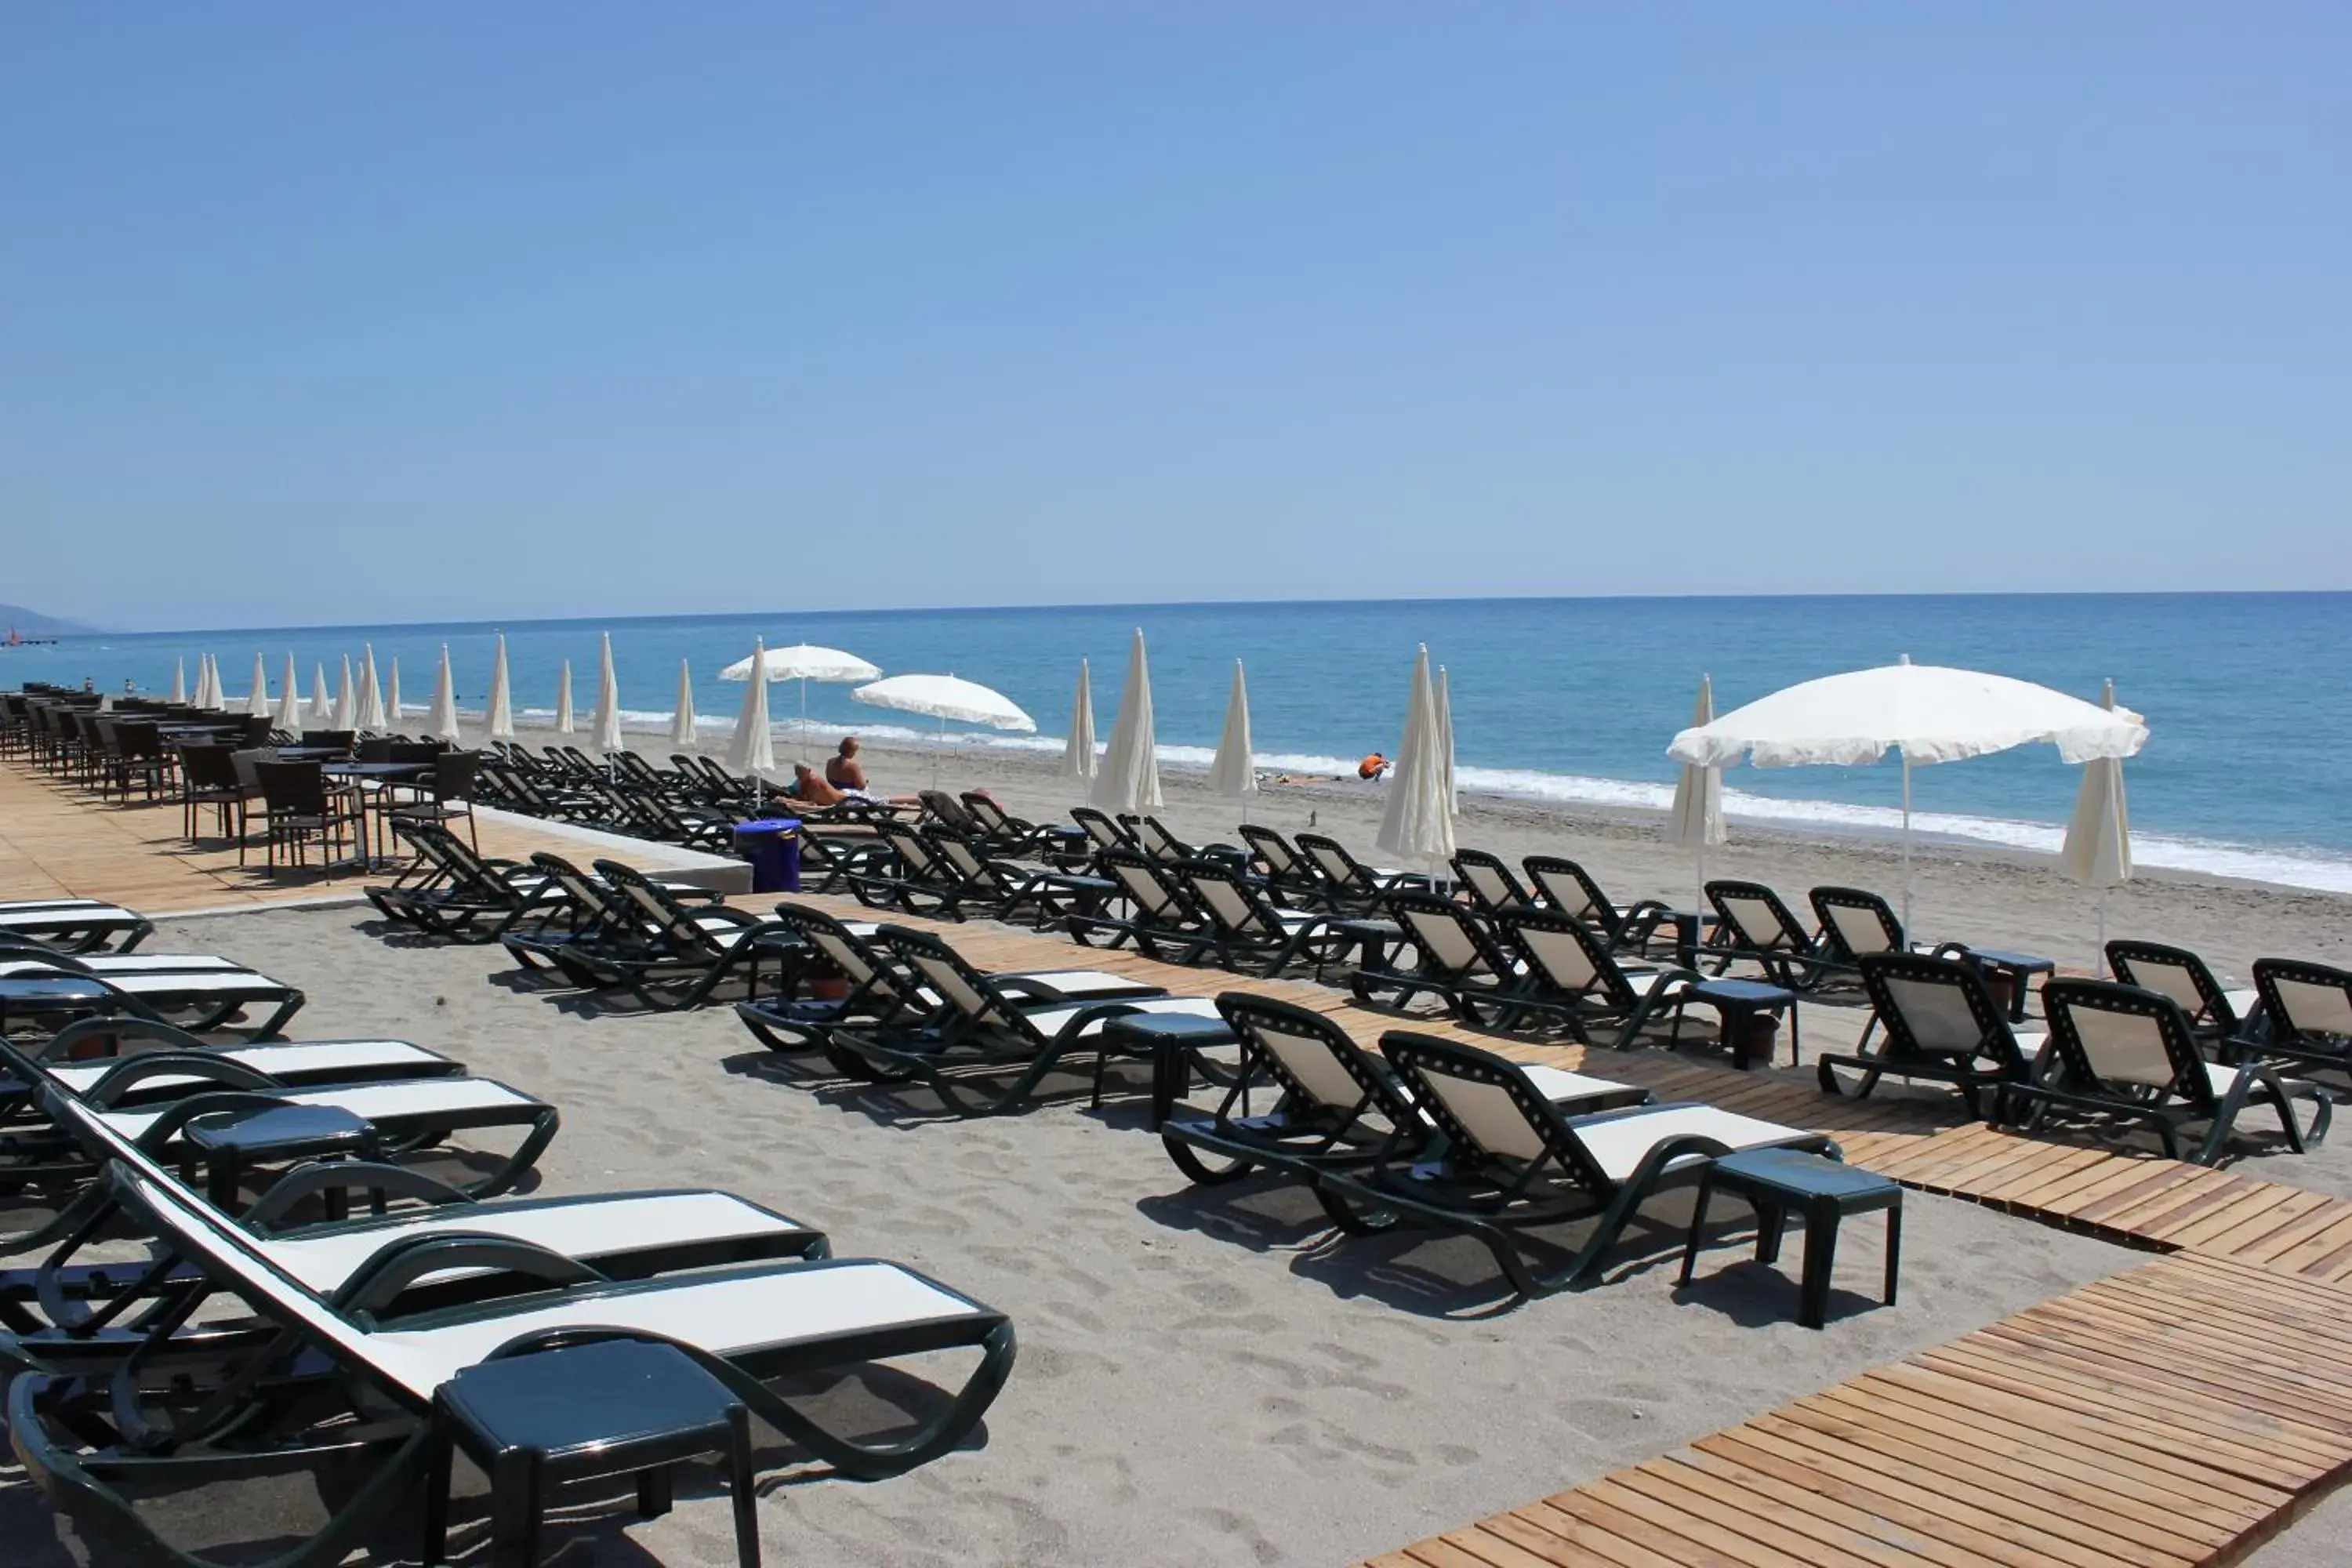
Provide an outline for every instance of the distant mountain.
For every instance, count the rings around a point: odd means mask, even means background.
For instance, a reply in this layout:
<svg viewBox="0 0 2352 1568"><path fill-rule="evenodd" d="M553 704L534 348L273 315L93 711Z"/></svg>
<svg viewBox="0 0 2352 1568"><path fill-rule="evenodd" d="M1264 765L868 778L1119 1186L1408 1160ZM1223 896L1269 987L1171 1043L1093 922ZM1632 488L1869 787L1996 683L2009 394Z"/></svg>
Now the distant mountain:
<svg viewBox="0 0 2352 1568"><path fill-rule="evenodd" d="M48 637L93 633L100 629L85 624L44 615L26 607L0 603L0 640L5 640L9 627L25 637Z"/></svg>

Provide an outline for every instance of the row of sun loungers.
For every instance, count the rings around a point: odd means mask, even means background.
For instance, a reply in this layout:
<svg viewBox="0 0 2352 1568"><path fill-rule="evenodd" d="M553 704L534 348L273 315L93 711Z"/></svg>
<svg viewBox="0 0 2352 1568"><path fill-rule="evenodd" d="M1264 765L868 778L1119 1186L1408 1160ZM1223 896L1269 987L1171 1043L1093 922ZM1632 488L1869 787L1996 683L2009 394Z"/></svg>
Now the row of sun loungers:
<svg viewBox="0 0 2352 1568"><path fill-rule="evenodd" d="M183 979L251 973L215 955L68 954L24 942L9 960L21 973L108 973L111 991L78 1003L89 1015L43 1037L23 1029L0 1041L0 1190L49 1204L56 1217L9 1248L40 1261L0 1270L0 1370L8 1373L7 1426L20 1462L106 1561L175 1557L142 1506L161 1490L310 1471L357 1477L320 1533L281 1561L330 1562L408 1515L428 1462L434 1391L478 1362L617 1334L674 1344L803 1453L854 1478L893 1476L945 1453L972 1431L1010 1372L1016 1341L1004 1315L901 1264L836 1257L822 1231L721 1191L682 1191L502 1199L556 1135L557 1109L403 1040L289 1041L206 1013L173 1027L132 973ZM197 1119L292 1106L333 1109L373 1129L373 1158L294 1166L226 1206L180 1170L184 1140ZM775 1392L774 1379L942 1351L979 1354L945 1399L905 1431L852 1438L824 1426ZM492 1129L520 1135L520 1146L453 1185L447 1142ZM130 1234L146 1238L143 1260L100 1260L96 1245ZM321 1201L358 1197L373 1211L357 1219L320 1219Z"/></svg>

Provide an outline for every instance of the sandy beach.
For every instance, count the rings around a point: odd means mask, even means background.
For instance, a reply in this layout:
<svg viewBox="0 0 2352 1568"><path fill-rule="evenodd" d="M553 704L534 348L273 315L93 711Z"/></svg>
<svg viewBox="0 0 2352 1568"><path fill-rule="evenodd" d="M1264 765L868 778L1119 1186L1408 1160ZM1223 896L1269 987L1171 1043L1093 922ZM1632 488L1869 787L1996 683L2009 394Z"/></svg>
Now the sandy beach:
<svg viewBox="0 0 2352 1568"><path fill-rule="evenodd" d="M2139 1261L2143 1256L1948 1200L1909 1195L1901 1304L1877 1308L1878 1226L1857 1221L1840 1251L1836 1318L1826 1333L1795 1326L1791 1278L1717 1250L1690 1292L1670 1288L1685 1200L1662 1201L1604 1287L1494 1316L1494 1275L1482 1249L1454 1243L1357 1242L1328 1247L1320 1214L1302 1194L1248 1183L1198 1194L1177 1174L1130 1097L1093 1113L1067 1098L1028 1114L975 1123L908 1117L761 1050L725 1008L650 1017L597 1014L514 984L499 952L382 941L349 909L261 913L166 924L150 947L227 952L312 991L298 1036L390 1035L425 1043L562 1107L565 1126L540 1168L550 1194L671 1185L722 1186L827 1229L841 1254L902 1259L1013 1315L1022 1339L1019 1363L978 1444L905 1478L872 1485L770 1474L761 1509L772 1561L917 1565L1065 1563L1331 1564L1375 1552L1664 1449ZM677 1513L648 1524L595 1509L566 1563L731 1564L725 1495L708 1477L683 1486ZM217 1489L182 1502L194 1539L300 1519L301 1498ZM47 1510L20 1485L5 1491L8 1539L26 1545L56 1535ZM35 1568L71 1560L47 1545L10 1560ZM480 1548L478 1500L459 1544Z"/></svg>

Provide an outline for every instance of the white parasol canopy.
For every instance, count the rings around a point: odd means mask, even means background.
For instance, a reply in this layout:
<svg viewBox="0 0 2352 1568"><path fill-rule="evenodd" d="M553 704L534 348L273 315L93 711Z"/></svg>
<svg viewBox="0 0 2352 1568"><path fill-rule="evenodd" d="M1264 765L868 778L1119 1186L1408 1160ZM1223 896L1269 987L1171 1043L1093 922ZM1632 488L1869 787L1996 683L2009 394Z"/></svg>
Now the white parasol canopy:
<svg viewBox="0 0 2352 1568"><path fill-rule="evenodd" d="M404 705L400 686L397 656L388 658L384 697L384 705L388 726L392 730L398 730L404 717Z"/></svg>
<svg viewBox="0 0 2352 1568"><path fill-rule="evenodd" d="M1061 777L1090 781L1097 773L1097 766L1088 661L1083 658L1074 699L1068 735L1060 771Z"/></svg>
<svg viewBox="0 0 2352 1568"><path fill-rule="evenodd" d="M2131 756L2144 745L2148 732L2139 715L2124 709L2108 710L2044 687L1990 673L1910 663L1907 657L1895 665L1818 679L1785 689L1675 736L1667 753L1679 763L1727 766L1745 756L1758 766L1874 763L1892 746L1903 760L1904 925L1911 925L1911 767L1989 754L2038 741L2054 743L2066 763Z"/></svg>
<svg viewBox="0 0 2352 1568"><path fill-rule="evenodd" d="M1244 798L1259 793L1255 766L1248 703L1243 663L1236 658L1223 728L1209 776L1210 787L1218 795Z"/></svg>
<svg viewBox="0 0 2352 1568"><path fill-rule="evenodd" d="M2109 888L2129 881L2133 875L2127 803L2121 760L2099 756L2085 763L2076 805L2059 854L2059 868L2070 880L2099 889L2097 973L2105 973L2106 898ZM2103 706L2111 711L2116 709L2113 679L2105 682Z"/></svg>
<svg viewBox="0 0 2352 1568"><path fill-rule="evenodd" d="M506 643L502 633L498 635L493 672L485 717L487 739L493 741L512 741L516 733L512 712L510 677Z"/></svg>
<svg viewBox="0 0 2352 1568"><path fill-rule="evenodd" d="M273 721L274 727L292 734L299 733L302 724L299 674L294 657L289 650L287 655L279 700Z"/></svg>
<svg viewBox="0 0 2352 1568"><path fill-rule="evenodd" d="M353 721L357 707L357 694L351 661L346 653L341 659L341 675L333 710L331 727L337 731L352 731L355 727Z"/></svg>
<svg viewBox="0 0 2352 1568"><path fill-rule="evenodd" d="M198 676L193 700L194 706L201 710L211 710L218 706L214 689L214 679L211 656L207 653L200 653Z"/></svg>
<svg viewBox="0 0 2352 1568"><path fill-rule="evenodd" d="M558 697L553 726L556 733L570 734L574 732L575 727L572 697L572 682L571 667L568 658L562 662Z"/></svg>
<svg viewBox="0 0 2352 1568"><path fill-rule="evenodd" d="M426 721L426 732L435 738L454 742L459 738L458 722L454 692L454 678L446 643L442 646L434 694Z"/></svg>
<svg viewBox="0 0 2352 1568"><path fill-rule="evenodd" d="M381 689L371 644L363 644L363 660L357 718L360 730L382 733L387 731Z"/></svg>
<svg viewBox="0 0 2352 1568"><path fill-rule="evenodd" d="M323 662L314 660L314 682L307 717L309 723L315 728L324 728L331 723L334 710Z"/></svg>
<svg viewBox="0 0 2352 1568"><path fill-rule="evenodd" d="M797 680L800 686L799 731L804 738L807 731L807 686L810 681L842 683L874 681L883 674L878 667L843 650L803 643L763 651L756 657L769 681ZM725 668L719 676L722 680L736 681L748 680L754 667L754 658L745 658Z"/></svg>
<svg viewBox="0 0 2352 1568"><path fill-rule="evenodd" d="M268 695L264 656L257 651L255 657L253 682L245 710L248 716L269 717L275 710Z"/></svg>
<svg viewBox="0 0 2352 1568"><path fill-rule="evenodd" d="M1156 737L1145 640L1139 626L1134 631L1124 688L1108 746L1089 792L1090 805L1112 814L1155 812L1163 805L1156 758Z"/></svg>
<svg viewBox="0 0 2352 1568"><path fill-rule="evenodd" d="M677 700L670 736L672 744L690 748L695 746L697 739L696 720L690 676L690 660L682 658Z"/></svg>
<svg viewBox="0 0 2352 1568"><path fill-rule="evenodd" d="M175 660L175 672L170 700L175 705L186 703L188 695L185 677L184 656Z"/></svg>
<svg viewBox="0 0 2352 1568"><path fill-rule="evenodd" d="M621 731L617 687L609 633L602 635L598 697L592 722L592 745L598 752L608 754L625 749Z"/></svg>
<svg viewBox="0 0 2352 1568"><path fill-rule="evenodd" d="M727 758L730 767L759 777L774 771L774 767L766 681L750 681L728 749ZM755 660L765 650L755 641Z"/></svg>
<svg viewBox="0 0 2352 1568"><path fill-rule="evenodd" d="M1376 845L1385 853L1402 858L1442 861L1450 859L1455 850L1452 817L1444 796L1445 776L1426 646L1417 653L1408 696L1408 708L1402 737L1389 783Z"/></svg>
<svg viewBox="0 0 2352 1568"><path fill-rule="evenodd" d="M989 688L950 675L912 674L892 677L853 689L851 697L861 703L932 717L938 720L942 750L949 721L982 725L1008 731L1034 732L1034 721L1008 697ZM933 752L933 785L938 784L940 751Z"/></svg>
<svg viewBox="0 0 2352 1568"><path fill-rule="evenodd" d="M1449 816L1459 816L1459 805L1455 773L1455 752L1450 699L1450 680L1447 669L1440 665L1434 685L1434 711L1438 741L1444 762L1444 795Z"/></svg>

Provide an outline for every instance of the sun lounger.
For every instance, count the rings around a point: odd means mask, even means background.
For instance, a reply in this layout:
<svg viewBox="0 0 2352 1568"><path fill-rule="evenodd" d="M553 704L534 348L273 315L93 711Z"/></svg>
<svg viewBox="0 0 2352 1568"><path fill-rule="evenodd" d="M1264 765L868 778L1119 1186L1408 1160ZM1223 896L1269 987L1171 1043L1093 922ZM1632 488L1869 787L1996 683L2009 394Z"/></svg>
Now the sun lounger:
<svg viewBox="0 0 2352 1568"><path fill-rule="evenodd" d="M766 952L778 934L772 924L722 904L692 907L679 900L669 889L626 865L602 858L593 864L597 875L633 912L635 924L625 931L607 931L607 940L567 944L551 952L556 963L585 989L625 991L646 1007L663 1012L694 1007L709 998L718 986Z"/></svg>
<svg viewBox="0 0 2352 1568"><path fill-rule="evenodd" d="M1211 923L1169 871L1134 848L1110 848L1098 851L1092 863L1097 873L1116 884L1122 912L1115 914L1107 907L1072 917L1066 924L1073 939L1086 946L1108 933L1107 946L1116 949L1132 941L1138 952L1152 959L1183 964L1194 963L1213 944Z"/></svg>
<svg viewBox="0 0 2352 1568"><path fill-rule="evenodd" d="M1311 862L1280 832L1264 825L1243 823L1237 831L1251 853L1251 868L1273 900L1282 904L1314 905L1322 903L1323 879Z"/></svg>
<svg viewBox="0 0 2352 1568"><path fill-rule="evenodd" d="M1192 907L1203 917L1208 952L1225 969L1270 977L1298 963L1312 962L1318 981L1328 961L1344 948L1347 940L1332 931L1333 916L1279 909L1244 876L1232 858L1188 858L1169 864L1164 874L1175 878Z"/></svg>
<svg viewBox="0 0 2352 1568"><path fill-rule="evenodd" d="M1451 1013L1468 1023L1483 1026L1501 1012L1505 999L1518 988L1521 978L1511 957L1496 944L1483 920L1451 900L1427 891L1400 890L1388 896L1386 910L1401 928L1413 958L1410 968L1396 963L1361 965L1350 977L1349 989L1357 1001L1366 1005L1404 1008L1419 994L1435 994Z"/></svg>
<svg viewBox="0 0 2352 1568"><path fill-rule="evenodd" d="M1608 938L1612 948L1646 952L1658 940L1661 932L1674 931L1673 910L1659 900L1643 900L1630 905L1616 904L1579 861L1557 856L1531 855L1521 863L1541 903L1597 928Z"/></svg>
<svg viewBox="0 0 2352 1568"><path fill-rule="evenodd" d="M1433 891L1433 880L1424 874L1367 866L1335 838L1314 833L1297 834L1295 843L1324 879L1323 897L1326 906L1338 913L1369 914L1381 910L1391 894L1399 891Z"/></svg>
<svg viewBox="0 0 2352 1568"><path fill-rule="evenodd" d="M2305 1067L2352 1071L2352 971L2299 960L2267 958L2255 961L2252 973L2261 999L2262 1028L2247 1035L2249 1049L2256 1057L2281 1058Z"/></svg>
<svg viewBox="0 0 2352 1568"><path fill-rule="evenodd" d="M2311 1086L2281 1079L2258 1059L2232 1067L2208 1062L2200 1053L2189 1017L2176 1002L2161 994L2107 982L2053 979L2042 993L2055 1059L2042 1081L2002 1086L2011 1118L2035 1128L2054 1121L2095 1130L2143 1128L2155 1133L2167 1157L2209 1165L2220 1162L2242 1110L2250 1104L2266 1104L2277 1114L2288 1147L2299 1154L2322 1141L2332 1115L2332 1103ZM2298 1125L2290 1099L2308 1099L2315 1106L2309 1124ZM2201 1125L2205 1135L2184 1154L2182 1132Z"/></svg>
<svg viewBox="0 0 2352 1568"><path fill-rule="evenodd" d="M1466 848L1458 849L1451 863L1457 879L1482 913L1492 914L1502 910L1533 906L1536 900L1501 858L1485 850Z"/></svg>
<svg viewBox="0 0 2352 1568"><path fill-rule="evenodd" d="M939 937L898 927L884 927L879 939L940 1002L920 1026L906 1032L842 1026L832 1033L834 1046L868 1058L882 1079L920 1079L960 1115L993 1115L1024 1102L1066 1056L1095 1047L1104 1022L1132 1013L1220 1017L1213 1001L1153 994L1101 999L1014 976L993 976L975 968ZM971 1084L991 1079L1007 1080L992 1092L975 1094Z"/></svg>
<svg viewBox="0 0 2352 1568"><path fill-rule="evenodd" d="M1717 973L1736 961L1754 963L1772 983L1791 991L1810 992L1838 980L1859 981L1859 970L1839 945L1807 929L1772 889L1757 882L1725 879L1706 882L1704 891L1715 915L1715 937L1699 950L1704 956L1718 959Z"/></svg>
<svg viewBox="0 0 2352 1568"><path fill-rule="evenodd" d="M883 821L876 826L877 840L889 850L888 860L871 859L844 871L852 895L867 907L954 921L963 920L962 906L967 900L984 898L986 890L977 888L950 863L930 834L913 824Z"/></svg>
<svg viewBox="0 0 2352 1568"><path fill-rule="evenodd" d="M824 1234L732 1194L703 1190L651 1191L564 1197L484 1200L412 1168L378 1163L341 1162L301 1165L278 1180L233 1221L183 1188L183 1197L245 1233L268 1260L318 1295L333 1300L385 1248L454 1235L499 1237L586 1263L608 1279L635 1279L737 1263L829 1256ZM114 1233L116 1215L109 1185L100 1181L51 1228L65 1239L34 1268L0 1271L0 1327L16 1335L88 1325L98 1313L184 1282L140 1264L76 1262L82 1248ZM177 1181L85 1102L57 1096L59 1125L101 1169L121 1163L170 1185ZM403 1312L480 1299L538 1283L481 1266L425 1276L400 1295ZM415 1205L364 1217L318 1222L303 1217L319 1196L362 1191L378 1205ZM66 1355L54 1343L47 1353L53 1369Z"/></svg>
<svg viewBox="0 0 2352 1568"><path fill-rule="evenodd" d="M28 953L27 949L14 947L0 952L0 977L26 977L44 974L81 976L104 991L102 1007L130 1016L170 1023L194 1034L235 1032L254 1040L272 1038L306 1003L304 992L226 960L205 955ZM237 1022L247 1009L268 1009L259 1021Z"/></svg>
<svg viewBox="0 0 2352 1568"><path fill-rule="evenodd" d="M1379 1158L1406 1161L1429 1143L1434 1133L1414 1108L1411 1093L1382 1058L1360 1047L1328 1016L1272 998L1229 991L1216 998L1219 1011L1244 1047L1239 1069L1215 1111L1204 1117L1172 1118L1160 1129L1164 1145L1177 1167L1197 1184L1220 1184L1265 1168L1311 1182L1318 1173L1351 1169ZM1649 1098L1646 1089L1549 1068L1529 1067L1528 1079L1552 1102L1583 1110L1642 1103ZM1268 1080L1280 1096L1273 1111L1251 1116L1243 1109L1254 1087ZM1352 1226L1356 1212L1343 1204L1326 1202L1335 1220Z"/></svg>
<svg viewBox="0 0 2352 1568"><path fill-rule="evenodd" d="M566 970L562 960L574 950L614 952L624 955L638 954L646 945L641 920L635 904L602 876L584 871L560 857L541 852L531 856L532 868L547 877L550 889L497 938L511 958L524 969L554 971L584 986L593 982L585 970ZM674 902L714 903L720 896L708 889L658 880L656 884Z"/></svg>
<svg viewBox="0 0 2352 1568"><path fill-rule="evenodd" d="M2224 1043L2260 1037L2261 992L2255 987L2226 989L2198 953L2183 949L2143 941L2118 939L2108 942L2105 952L2114 978L2123 984L2154 991L2171 998L2181 1007L2201 1044L2210 1049Z"/></svg>
<svg viewBox="0 0 2352 1568"><path fill-rule="evenodd" d="M0 933L37 940L58 951L75 953L103 952L130 952L154 930L152 921L118 905L90 899L14 900L0 903Z"/></svg>
<svg viewBox="0 0 2352 1568"><path fill-rule="evenodd" d="M1591 1031L1597 1027L1612 1032L1605 1043L1622 1050L1635 1045L1650 1024L1674 1005L1680 993L1701 977L1686 968L1622 962L1606 936L1591 924L1550 908L1523 907L1498 911L1491 919L1496 945L1508 957L1518 982L1499 1005L1497 1022L1503 1027L1522 1027L1532 1019L1559 1019L1580 1044L1593 1044Z"/></svg>
<svg viewBox="0 0 2352 1568"><path fill-rule="evenodd" d="M1858 966L1882 1035L1875 1050L1865 1047L1852 1055L1822 1055L1817 1063L1817 1079L1826 1093L1847 1093L1840 1070L1862 1075L1851 1092L1855 1099L1867 1098L1883 1076L1948 1083L1958 1089L1971 1115L1990 1115L2000 1105L2002 1087L2032 1082L2047 1037L2041 1033L2018 1034L1985 984L1980 971L1960 958L1895 952L1864 953Z"/></svg>
<svg viewBox="0 0 2352 1568"><path fill-rule="evenodd" d="M1952 942L1936 944L1909 941L1891 905L1883 897L1864 889L1836 886L1823 886L1811 889L1808 898L1818 920L1821 943L1830 957L1851 966L1872 953L1917 953L1947 957L1965 956L1966 944Z"/></svg>
<svg viewBox="0 0 2352 1568"><path fill-rule="evenodd" d="M1444 1149L1380 1158L1360 1170L1317 1173L1318 1188L1353 1211L1353 1225L1370 1231L1405 1222L1474 1237L1486 1247L1517 1295L1527 1299L1591 1280L1643 1203L1667 1184L1697 1177L1710 1158L1747 1148L1789 1148L1838 1156L1828 1138L1699 1104L1659 1104L1576 1117L1562 1116L1524 1068L1498 1055L1457 1042L1409 1035L1384 1040L1382 1048L1421 1111L1446 1140ZM1528 1231L1596 1219L1597 1224L1562 1262L1545 1268L1530 1256L1521 1237Z"/></svg>
<svg viewBox="0 0 2352 1568"><path fill-rule="evenodd" d="M157 1237L160 1249L201 1279L188 1310L214 1293L234 1299L261 1321L251 1334L218 1339L178 1361L195 1365L202 1399L186 1396L193 1373L161 1400L121 1380L23 1374L9 1387L8 1426L26 1471L84 1534L155 1552L165 1549L138 1500L205 1481L339 1471L352 1483L333 1492L340 1506L319 1533L279 1562L303 1568L336 1561L412 1503L431 1449L427 1422L433 1392L467 1367L494 1357L601 1337L640 1337L676 1344L788 1440L845 1474L868 1479L898 1473L947 1453L975 1426L1009 1373L1015 1351L1012 1324L1001 1314L897 1264L863 1260L795 1260L627 1283L600 1279L576 1261L506 1238L446 1237L379 1254L361 1270L365 1281L331 1302L302 1286L244 1237L152 1175L118 1166L110 1177L123 1210ZM779 1396L764 1380L944 1350L978 1350L982 1362L961 1388L912 1433L879 1443L842 1437ZM386 1319L376 1309L409 1278L481 1264L542 1276L550 1288L532 1295ZM169 1366L187 1313L176 1310L144 1327L133 1356ZM44 1341L28 1335L18 1350L37 1361Z"/></svg>
<svg viewBox="0 0 2352 1568"><path fill-rule="evenodd" d="M1114 891L1114 885L1100 878L1073 874L989 857L976 842L952 831L936 830L927 839L941 868L964 882L965 900L987 906L989 918L1009 921L1024 910L1030 910L1033 928L1040 930L1093 911Z"/></svg>

